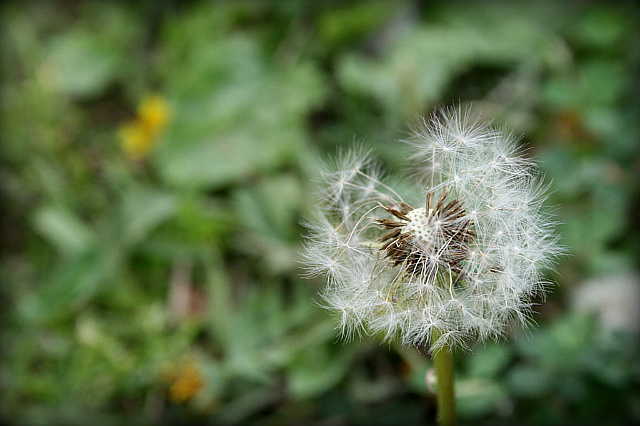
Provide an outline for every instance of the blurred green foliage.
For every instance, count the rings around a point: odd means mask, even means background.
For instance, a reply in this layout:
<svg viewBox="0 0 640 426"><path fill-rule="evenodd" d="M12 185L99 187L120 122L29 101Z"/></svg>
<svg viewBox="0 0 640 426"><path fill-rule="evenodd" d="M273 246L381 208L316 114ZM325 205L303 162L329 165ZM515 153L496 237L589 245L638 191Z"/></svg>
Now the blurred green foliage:
<svg viewBox="0 0 640 426"><path fill-rule="evenodd" d="M631 2L421 2L347 1L299 2L217 1L140 3L56 1L27 3L5 2L1 7L2 52L0 177L2 210L1 417L15 425L154 424L414 424L434 421L435 405L423 379L431 364L428 356L411 348L381 346L370 337L346 344L337 342L333 319L313 302L322 280L304 280L296 260L303 230L300 223L312 200L307 196L320 160L356 139L373 148L392 172L405 159L395 140L406 136L409 125L441 105L472 102L474 109L525 136L525 142L553 184L551 204L556 205L563 241L570 253L550 278L560 284L539 310L536 327L526 335L515 329L512 339L456 354L458 406L464 424L627 424L640 422L640 358L637 329L610 331L600 319L572 303L585 280L625 271L637 274L639 251L640 99L640 9ZM144 101L155 94L171 105L167 125L140 158L130 157L118 133Z"/></svg>

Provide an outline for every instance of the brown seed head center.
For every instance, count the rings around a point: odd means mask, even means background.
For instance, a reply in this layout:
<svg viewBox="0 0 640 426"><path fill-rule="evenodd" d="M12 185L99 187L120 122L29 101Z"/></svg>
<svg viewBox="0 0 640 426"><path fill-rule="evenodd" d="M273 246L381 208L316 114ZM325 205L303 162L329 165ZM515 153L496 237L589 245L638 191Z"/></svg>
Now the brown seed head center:
<svg viewBox="0 0 640 426"><path fill-rule="evenodd" d="M394 267L402 265L408 274L431 278L440 272L450 272L459 273L461 269L461 262L466 258L469 251L469 243L473 240L474 233L472 229L473 221L466 214L459 201L455 200L445 203L448 194L442 194L434 205L432 202L434 193L428 193L425 207L415 209L405 203L401 203L398 209L386 207L384 208L398 220L381 219L377 221L389 231L379 238L384 243L380 249L388 259L392 262Z"/></svg>

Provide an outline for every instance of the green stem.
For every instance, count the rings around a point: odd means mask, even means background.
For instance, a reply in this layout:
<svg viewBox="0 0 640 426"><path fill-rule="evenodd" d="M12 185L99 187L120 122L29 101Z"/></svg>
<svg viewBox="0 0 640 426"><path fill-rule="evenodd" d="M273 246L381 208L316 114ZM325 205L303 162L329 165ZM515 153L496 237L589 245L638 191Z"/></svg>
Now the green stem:
<svg viewBox="0 0 640 426"><path fill-rule="evenodd" d="M450 346L445 346L433 352L432 357L437 379L437 394L438 422L440 426L454 426L456 422L454 386L454 373L452 352ZM433 332L433 343L440 337L440 332Z"/></svg>

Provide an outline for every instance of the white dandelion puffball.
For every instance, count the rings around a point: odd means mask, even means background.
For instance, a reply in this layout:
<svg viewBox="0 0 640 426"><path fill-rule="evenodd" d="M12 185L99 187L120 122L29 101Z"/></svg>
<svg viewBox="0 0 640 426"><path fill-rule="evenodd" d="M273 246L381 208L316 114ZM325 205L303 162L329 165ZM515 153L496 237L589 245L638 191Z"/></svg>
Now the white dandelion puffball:
<svg viewBox="0 0 640 426"><path fill-rule="evenodd" d="M328 283L321 293L323 306L339 314L341 335L348 339L359 333L383 334L385 340L396 339L417 347L430 344L432 350L448 345L463 344L471 338L482 340L501 337L512 324L526 325L531 317L532 296L544 293L547 283L542 280L542 271L553 264L561 251L549 214L542 209L546 188L532 161L523 157L513 136L489 124L471 120L469 111L459 108L439 111L415 129L415 134L408 142L414 153L410 159L415 163L411 174L419 178L411 190L402 191L384 183L380 169L361 148L343 152L322 172L318 207L306 225L308 229L303 256L309 276L326 275Z"/></svg>

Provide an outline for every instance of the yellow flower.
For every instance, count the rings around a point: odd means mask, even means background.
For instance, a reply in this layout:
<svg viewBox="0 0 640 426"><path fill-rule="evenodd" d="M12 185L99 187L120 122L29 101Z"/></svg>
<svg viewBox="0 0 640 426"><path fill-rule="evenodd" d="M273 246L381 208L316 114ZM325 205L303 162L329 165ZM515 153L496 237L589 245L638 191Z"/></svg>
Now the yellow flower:
<svg viewBox="0 0 640 426"><path fill-rule="evenodd" d="M165 129L170 115L170 107L167 101L160 95L151 95L143 100L138 109L138 119L151 135L158 135Z"/></svg>
<svg viewBox="0 0 640 426"><path fill-rule="evenodd" d="M167 101L161 95L151 95L143 99L138 108L137 115L135 119L121 126L118 133L121 140L122 148L127 156L134 158L142 158L149 154L157 142L158 138L166 128L170 115L170 107Z"/></svg>
<svg viewBox="0 0 640 426"><path fill-rule="evenodd" d="M136 158L143 157L150 152L154 142L154 139L138 121L133 121L123 125L119 131L119 136L121 140L122 148L127 155Z"/></svg>
<svg viewBox="0 0 640 426"><path fill-rule="evenodd" d="M203 387L203 381L199 370L194 362L186 362L178 367L176 372L174 374L173 379L169 387L169 399L180 404L188 401L196 395L199 390Z"/></svg>

